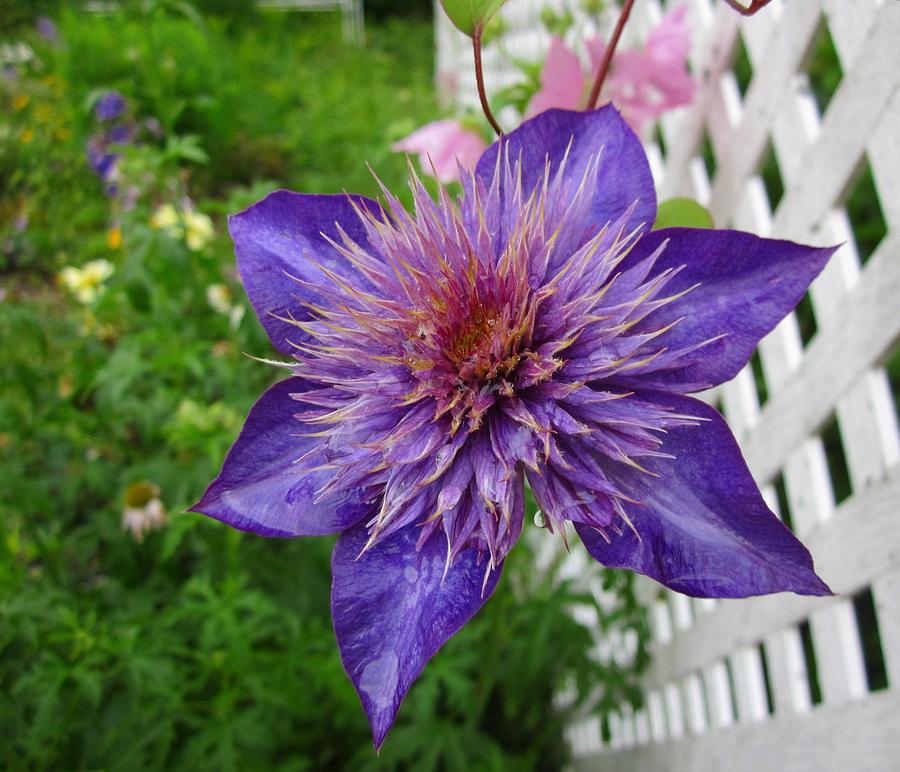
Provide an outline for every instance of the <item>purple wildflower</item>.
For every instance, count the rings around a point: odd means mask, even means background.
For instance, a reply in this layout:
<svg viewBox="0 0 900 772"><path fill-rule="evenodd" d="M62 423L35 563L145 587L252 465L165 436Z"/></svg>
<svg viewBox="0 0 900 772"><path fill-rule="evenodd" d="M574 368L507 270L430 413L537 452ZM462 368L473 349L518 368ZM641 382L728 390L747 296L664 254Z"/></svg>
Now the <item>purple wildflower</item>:
<svg viewBox="0 0 900 772"><path fill-rule="evenodd" d="M124 112L126 108L126 102L124 96L117 91L111 90L101 95L94 106L94 110L96 118L101 121L111 121L120 117Z"/></svg>
<svg viewBox="0 0 900 772"><path fill-rule="evenodd" d="M96 175L103 181L107 181L112 177L119 155L114 153L108 152L108 137L104 134L98 134L89 138L86 149L87 157L90 165Z"/></svg>
<svg viewBox="0 0 900 772"><path fill-rule="evenodd" d="M35 26L40 37L52 45L58 44L60 39L57 26L52 19L46 16L41 16L37 18Z"/></svg>
<svg viewBox="0 0 900 772"><path fill-rule="evenodd" d="M106 190L108 195L115 196L117 192L118 164L121 154L113 151L112 146L131 144L135 138L135 126L130 123L124 123L101 132L90 137L87 143L86 152L89 163L94 172L103 182L107 183Z"/></svg>
<svg viewBox="0 0 900 772"><path fill-rule="evenodd" d="M766 506L725 422L715 410L685 394L728 381L746 364L758 341L794 307L832 252L732 231L677 229L649 232L657 210L652 180L642 146L614 108L585 113L547 110L487 149L473 174L462 172L464 195L455 202L443 191L435 202L414 177L415 212L409 214L386 189L386 209L364 197L301 195L281 190L230 220L240 274L254 308L292 375L259 398L217 478L194 508L242 530L281 537L340 533L333 557L332 613L342 660L368 715L376 745L382 744L405 694L428 660L486 602L523 527L526 478L552 531L564 534L571 521L592 556L606 565L637 570L680 592L698 596L737 597L783 591L827 595L808 552Z"/></svg>

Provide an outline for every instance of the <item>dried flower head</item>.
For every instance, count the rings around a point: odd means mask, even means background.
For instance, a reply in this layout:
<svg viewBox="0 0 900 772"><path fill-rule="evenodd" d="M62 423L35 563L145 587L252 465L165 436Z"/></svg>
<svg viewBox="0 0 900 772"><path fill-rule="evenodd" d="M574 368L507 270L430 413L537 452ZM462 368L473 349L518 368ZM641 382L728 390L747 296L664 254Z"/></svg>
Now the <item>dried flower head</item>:
<svg viewBox="0 0 900 772"><path fill-rule="evenodd" d="M142 480L129 486L124 495L124 505L122 515L122 528L131 533L136 542L141 542L147 533L162 528L167 522L167 516L165 508L160 498L160 488L154 484Z"/></svg>

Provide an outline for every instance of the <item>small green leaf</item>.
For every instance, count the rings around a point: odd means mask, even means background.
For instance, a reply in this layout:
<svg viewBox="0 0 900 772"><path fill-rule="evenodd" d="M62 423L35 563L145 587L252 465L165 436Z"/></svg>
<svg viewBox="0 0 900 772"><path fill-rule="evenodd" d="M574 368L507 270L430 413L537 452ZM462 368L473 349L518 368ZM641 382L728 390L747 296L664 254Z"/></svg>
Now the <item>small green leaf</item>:
<svg viewBox="0 0 900 772"><path fill-rule="evenodd" d="M445 12L455 26L465 34L471 37L483 29L486 23L492 18L505 2L505 0L440 0Z"/></svg>
<svg viewBox="0 0 900 772"><path fill-rule="evenodd" d="M659 204L657 218L653 228L655 230L668 227L680 227L713 228L714 224L712 217L708 210L694 200L686 198L673 198Z"/></svg>

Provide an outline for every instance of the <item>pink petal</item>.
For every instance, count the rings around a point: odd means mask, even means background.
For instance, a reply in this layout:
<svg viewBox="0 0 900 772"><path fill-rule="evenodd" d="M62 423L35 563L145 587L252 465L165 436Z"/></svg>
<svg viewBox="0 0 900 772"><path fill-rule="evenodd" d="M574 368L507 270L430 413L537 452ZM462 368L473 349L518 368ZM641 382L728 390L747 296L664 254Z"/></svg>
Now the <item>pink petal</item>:
<svg viewBox="0 0 900 772"><path fill-rule="evenodd" d="M645 49L654 59L672 62L684 62L689 55L691 43L691 29L687 19L687 6L681 5L669 12L660 23L649 35Z"/></svg>
<svg viewBox="0 0 900 772"><path fill-rule="evenodd" d="M578 109L582 98L585 82L581 64L577 56L564 42L559 36L553 36L547 57L540 79L542 88L532 97L525 114L526 120L550 108Z"/></svg>
<svg viewBox="0 0 900 772"><path fill-rule="evenodd" d="M686 18L687 10L685 6L679 6L667 15L651 33L644 47L639 50L617 52L613 60L613 67L602 93L603 98L611 100L622 112L627 123L640 135L647 124L655 120L666 111L691 102L697 86L687 69L686 62L691 43L691 30ZM605 48L604 41L594 39L586 41L592 59L592 71L596 73Z"/></svg>
<svg viewBox="0 0 900 772"><path fill-rule="evenodd" d="M588 50L591 64L591 83L596 77L602 60L606 50L606 44L604 40L600 38L594 37L585 39L585 45Z"/></svg>
<svg viewBox="0 0 900 772"><path fill-rule="evenodd" d="M459 180L457 163L467 170L473 170L477 162L487 145L480 135L473 131L465 128L457 120L447 119L426 124L392 146L395 152L417 153L420 165L426 174L433 174L443 183Z"/></svg>

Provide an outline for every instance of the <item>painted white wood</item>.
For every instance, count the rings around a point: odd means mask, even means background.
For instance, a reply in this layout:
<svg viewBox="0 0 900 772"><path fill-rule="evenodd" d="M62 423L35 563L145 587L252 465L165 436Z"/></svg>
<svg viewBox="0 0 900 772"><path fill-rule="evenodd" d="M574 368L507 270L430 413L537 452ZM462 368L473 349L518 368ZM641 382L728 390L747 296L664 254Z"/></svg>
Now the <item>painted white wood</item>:
<svg viewBox="0 0 900 772"><path fill-rule="evenodd" d="M667 727L665 713L665 709L663 697L660 691L652 691L647 694L647 708L649 719L651 739L659 743L667 737Z"/></svg>
<svg viewBox="0 0 900 772"><path fill-rule="evenodd" d="M695 734L701 734L707 730L708 724L706 704L701 677L698 673L691 673L683 681L687 727L689 731Z"/></svg>
<svg viewBox="0 0 900 772"><path fill-rule="evenodd" d="M765 637L765 650L774 707L776 714L804 713L811 709L811 700L808 675L802 647L802 643L798 628L792 626L770 634Z"/></svg>
<svg viewBox="0 0 900 772"><path fill-rule="evenodd" d="M734 685L738 714L741 721L760 721L768 717L768 707L763 670L758 648L754 646L746 646L739 649L730 656L732 671L734 675Z"/></svg>
<svg viewBox="0 0 900 772"><path fill-rule="evenodd" d="M897 760L900 756L900 732L895 731L900 713L900 698L894 691L873 694L869 699L844 707L825 706L811 713L786 717L776 721L738 725L730 730L686 737L615 754L596 754L576 760L575 769L587 772L656 772L676 770L751 772L774 770L781 772L808 772L813 769L828 772L891 772L897 768Z"/></svg>
<svg viewBox="0 0 900 772"><path fill-rule="evenodd" d="M681 693L678 682L672 682L665 687L664 694L667 719L668 719L669 737L676 738L683 736L685 731L685 724L684 707Z"/></svg>
<svg viewBox="0 0 900 772"><path fill-rule="evenodd" d="M715 728L724 728L730 726L735 721L730 682L727 668L724 660L720 660L706 667L703 673L703 680L711 725Z"/></svg>

